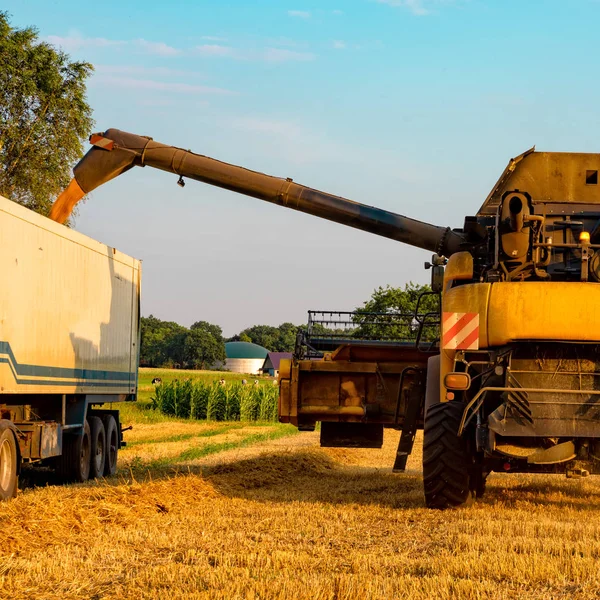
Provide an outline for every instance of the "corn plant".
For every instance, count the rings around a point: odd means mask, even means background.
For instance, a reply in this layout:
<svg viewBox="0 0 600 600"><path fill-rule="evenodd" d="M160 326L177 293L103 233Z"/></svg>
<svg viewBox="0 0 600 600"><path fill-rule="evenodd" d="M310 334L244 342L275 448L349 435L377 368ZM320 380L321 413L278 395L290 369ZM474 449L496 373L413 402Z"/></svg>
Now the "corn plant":
<svg viewBox="0 0 600 600"><path fill-rule="evenodd" d="M248 421L277 421L278 389L272 386L243 385L238 382L224 384L187 379L182 381L176 380L158 385L151 399L153 408L165 414L181 418L188 418L202 420L225 421L239 420Z"/></svg>

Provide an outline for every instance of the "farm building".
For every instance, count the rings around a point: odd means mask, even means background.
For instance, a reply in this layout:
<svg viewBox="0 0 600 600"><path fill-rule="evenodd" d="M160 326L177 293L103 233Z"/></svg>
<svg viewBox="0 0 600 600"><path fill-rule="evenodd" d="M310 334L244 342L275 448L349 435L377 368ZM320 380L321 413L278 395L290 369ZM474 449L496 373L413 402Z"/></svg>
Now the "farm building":
<svg viewBox="0 0 600 600"><path fill-rule="evenodd" d="M263 373L269 374L269 375L274 377L278 377L279 373L280 361L283 359L292 359L292 352L268 352L267 356L264 361L262 368Z"/></svg>
<svg viewBox="0 0 600 600"><path fill-rule="evenodd" d="M225 343L226 359L225 368L232 372L254 374L260 374L268 352L266 348L253 343L236 341L238 342L229 342Z"/></svg>

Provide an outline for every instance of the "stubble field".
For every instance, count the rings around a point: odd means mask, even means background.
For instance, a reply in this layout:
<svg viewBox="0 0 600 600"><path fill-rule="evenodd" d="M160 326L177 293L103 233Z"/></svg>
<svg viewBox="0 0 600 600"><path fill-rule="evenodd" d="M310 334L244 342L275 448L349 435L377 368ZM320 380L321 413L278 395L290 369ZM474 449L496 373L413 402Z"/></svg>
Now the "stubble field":
<svg viewBox="0 0 600 600"><path fill-rule="evenodd" d="M53 486L51 477L25 475L25 488L14 501L0 505L2 540L0 547L0 598L211 598L224 600L270 598L313 600L470 598L600 598L600 482L594 478L578 481L542 476L492 475L484 499L468 509L444 512L427 511L422 504L419 438L406 475L390 473L399 433L387 431L383 450L319 449L317 433L298 433L289 426L270 423L208 423L167 419L146 408L152 387L142 378L141 403L124 409L124 422L135 427L125 435L129 445L120 453L120 471L116 478L73 486Z"/></svg>

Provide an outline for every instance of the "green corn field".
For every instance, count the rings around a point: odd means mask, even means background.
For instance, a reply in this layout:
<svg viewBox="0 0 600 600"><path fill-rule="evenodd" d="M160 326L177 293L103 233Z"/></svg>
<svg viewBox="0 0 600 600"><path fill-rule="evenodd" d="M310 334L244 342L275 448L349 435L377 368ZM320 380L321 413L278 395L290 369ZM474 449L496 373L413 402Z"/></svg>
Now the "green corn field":
<svg viewBox="0 0 600 600"><path fill-rule="evenodd" d="M220 421L277 421L278 397L278 387L265 385L245 385L240 382L218 383L187 379L162 383L157 386L151 399L152 407L166 415L199 420Z"/></svg>

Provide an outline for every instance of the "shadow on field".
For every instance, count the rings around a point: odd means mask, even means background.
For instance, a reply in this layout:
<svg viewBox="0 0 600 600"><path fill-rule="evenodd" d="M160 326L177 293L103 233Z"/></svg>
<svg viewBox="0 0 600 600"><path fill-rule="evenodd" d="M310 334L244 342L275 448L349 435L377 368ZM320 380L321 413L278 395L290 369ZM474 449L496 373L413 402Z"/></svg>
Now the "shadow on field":
<svg viewBox="0 0 600 600"><path fill-rule="evenodd" d="M251 458L234 460L210 466L202 465L178 467L122 469L117 476L109 479L81 484L76 487L97 486L116 486L182 477L197 476L208 482L216 492L228 497L264 502L302 502L335 505L355 504L399 508L424 508L421 473L414 471L396 475L385 469L341 464L317 448L278 454L267 453ZM570 508L600 514L600 479L567 480L559 476L491 474L485 496L476 502L475 507L500 508L522 507L525 503L532 507ZM50 469L25 468L21 474L20 489L60 485L60 481Z"/></svg>
<svg viewBox="0 0 600 600"><path fill-rule="evenodd" d="M492 506L496 504L511 507L524 503L532 506L570 508L591 512L600 513L600 477L594 477L578 480L570 480L560 475L547 475L539 474L515 475L498 473L491 475L485 496L478 503Z"/></svg>
<svg viewBox="0 0 600 600"><path fill-rule="evenodd" d="M188 466L176 469L172 467L148 470L140 469L127 471L122 469L116 477L100 481L92 481L76 486L111 486L182 477L198 476L209 482L217 492L229 497L268 502L305 502L325 504L354 504L412 508L424 506L420 473L393 474L388 470L341 465L322 452L315 450L262 455L255 458L244 459L211 466ZM22 473L19 486L22 490L63 484L50 469L25 468Z"/></svg>
<svg viewBox="0 0 600 600"><path fill-rule="evenodd" d="M279 455L271 454L203 469L203 474L219 492L228 496L266 502L307 502L327 504L351 504L376 505L397 508L424 508L424 502L421 473L409 471L403 474L393 474L388 470L342 465L317 450ZM522 506L523 502L532 507L558 507L600 513L600 478L581 480L568 480L557 475L534 474L522 476L491 474L485 496L474 503L475 507L485 508Z"/></svg>
<svg viewBox="0 0 600 600"><path fill-rule="evenodd" d="M23 490L32 488L64 485L64 482L56 475L52 469L42 467L23 465L19 478L19 489Z"/></svg>
<svg viewBox="0 0 600 600"><path fill-rule="evenodd" d="M414 508L423 506L421 475L415 473L395 474L379 469L343 466L319 451L304 451L277 455L270 454L221 465L204 468L202 473L214 486L217 491L227 496L267 502L306 502L326 504L356 504Z"/></svg>

